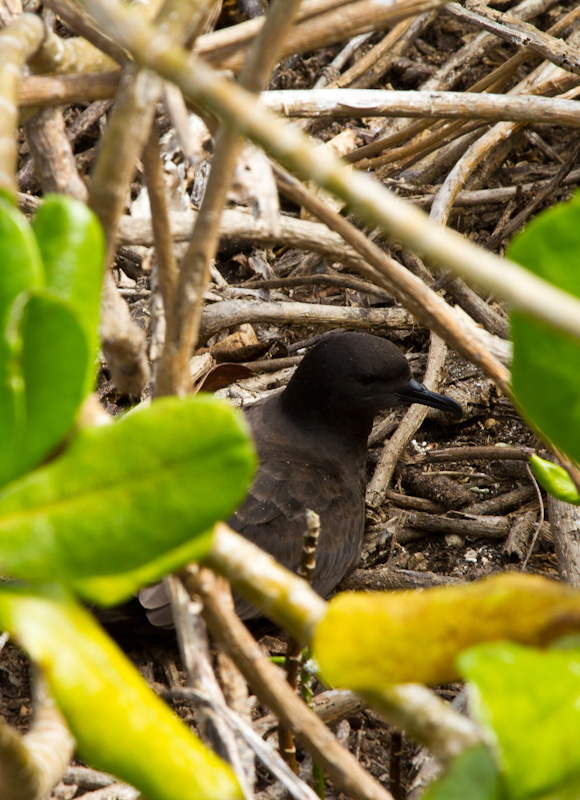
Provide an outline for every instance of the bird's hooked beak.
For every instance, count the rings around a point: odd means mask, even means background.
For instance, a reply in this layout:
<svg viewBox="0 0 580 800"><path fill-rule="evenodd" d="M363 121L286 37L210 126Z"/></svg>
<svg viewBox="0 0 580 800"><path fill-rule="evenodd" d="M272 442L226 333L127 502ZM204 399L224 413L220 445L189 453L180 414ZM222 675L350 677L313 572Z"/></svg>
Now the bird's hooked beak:
<svg viewBox="0 0 580 800"><path fill-rule="evenodd" d="M452 399L441 394L431 391L412 377L405 387L396 390L395 394L409 404L413 403L417 403L432 407L454 415L455 417L460 418L463 416L463 411L459 403Z"/></svg>

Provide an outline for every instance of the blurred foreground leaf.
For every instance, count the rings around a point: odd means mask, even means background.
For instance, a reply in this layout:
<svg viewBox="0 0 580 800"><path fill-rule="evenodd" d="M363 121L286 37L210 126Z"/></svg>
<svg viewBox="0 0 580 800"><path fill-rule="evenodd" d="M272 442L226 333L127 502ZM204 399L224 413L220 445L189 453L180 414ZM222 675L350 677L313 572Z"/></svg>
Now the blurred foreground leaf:
<svg viewBox="0 0 580 800"><path fill-rule="evenodd" d="M580 651L555 650L544 652L508 643L475 646L459 657L461 674L470 681L471 708L477 719L486 727L496 746L511 798L516 799L530 797L574 798L580 796Z"/></svg>
<svg viewBox="0 0 580 800"><path fill-rule="evenodd" d="M31 228L23 214L4 198L0 197L0 263L2 267L0 271L0 329L4 328L12 303L21 292L36 286L44 285L44 270L39 247Z"/></svg>
<svg viewBox="0 0 580 800"><path fill-rule="evenodd" d="M14 342L14 365L23 381L21 396L22 407L21 424L13 457L3 462L2 476L5 481L18 476L40 463L60 443L73 426L78 409L85 394L86 376L89 364L89 354L86 336L76 317L65 302L49 290L40 288L23 294L24 304L17 303L9 327L13 329L11 338Z"/></svg>
<svg viewBox="0 0 580 800"><path fill-rule="evenodd" d="M429 787L421 800L500 800L505 796L502 791L501 777L488 748L481 746L464 751L453 760L442 777Z"/></svg>
<svg viewBox="0 0 580 800"><path fill-rule="evenodd" d="M18 440L24 425L23 382L12 360L12 350L6 337L6 325L13 303L21 292L44 283L44 270L37 242L24 216L4 197L0 196L0 400L0 485L6 479L18 445Z"/></svg>
<svg viewBox="0 0 580 800"><path fill-rule="evenodd" d="M580 496L574 483L567 472L563 467L541 458L536 455L530 456L530 465L535 476L543 488L559 500L576 505L580 505Z"/></svg>
<svg viewBox="0 0 580 800"><path fill-rule="evenodd" d="M408 682L438 684L457 679L456 657L465 649L479 642L508 640L537 645L544 644L561 635L580 630L580 592L567 586L538 576L505 574L461 586L435 588L420 592L364 593L344 593L330 600L328 611L314 634L312 652L326 681L332 685L362 691L382 690L389 685Z"/></svg>
<svg viewBox="0 0 580 800"><path fill-rule="evenodd" d="M45 196L44 201L37 212L32 227L38 241L44 264L47 286L62 298L76 315L86 334L90 360L88 365L86 391L90 390L94 380L101 284L103 276L105 252L104 234L97 218L86 205L63 195L51 194Z"/></svg>
<svg viewBox="0 0 580 800"><path fill-rule="evenodd" d="M34 593L5 586L0 589L0 626L17 640L41 669L78 745L78 751L92 766L111 773L135 786L150 800L226 800L243 796L228 765L204 745L147 686L137 671L89 614L53 586L40 588Z"/></svg>
<svg viewBox="0 0 580 800"><path fill-rule="evenodd" d="M514 350L512 369L512 379L514 391L524 413L559 447L580 462L580 341L524 314L513 312L510 317ZM570 202L555 206L539 214L512 242L507 255L534 273L575 296L580 298L580 271L577 266L580 250L580 194L577 193Z"/></svg>
<svg viewBox="0 0 580 800"><path fill-rule="evenodd" d="M82 428L59 458L6 487L0 494L0 573L41 583L48 578L74 587L84 598L104 604L119 603L140 587L144 573L151 582L175 566L176 549L182 563L206 554L211 538L210 526L218 520L227 517L242 499L252 475L255 459L242 415L223 402L207 396L165 398L108 426Z"/></svg>

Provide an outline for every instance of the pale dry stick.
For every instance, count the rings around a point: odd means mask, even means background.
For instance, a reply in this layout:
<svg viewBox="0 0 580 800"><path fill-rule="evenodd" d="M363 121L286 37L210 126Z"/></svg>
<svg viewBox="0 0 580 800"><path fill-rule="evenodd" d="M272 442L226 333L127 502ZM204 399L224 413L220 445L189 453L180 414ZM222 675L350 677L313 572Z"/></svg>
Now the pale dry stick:
<svg viewBox="0 0 580 800"><path fill-rule="evenodd" d="M486 53L497 45L496 37L489 34L480 34L476 39L466 44L456 53L446 60L436 73L421 86L422 91L438 91L451 89L472 67L473 63L480 61ZM405 141L428 127L428 121L412 123L401 131L402 124L390 123L383 130L383 136L357 150L356 157L348 160L358 160L371 157L383 150ZM524 0L511 11L523 19L528 19L544 11L556 2L556 0ZM477 91L478 82L471 91ZM385 136L387 128L391 132Z"/></svg>
<svg viewBox="0 0 580 800"><path fill-rule="evenodd" d="M23 12L23 8L21 0L4 0L0 5L0 28L6 27Z"/></svg>
<svg viewBox="0 0 580 800"><path fill-rule="evenodd" d="M307 20L299 20L289 35L279 56L286 57L338 43L359 34L380 29L406 18L439 7L445 0L398 0L392 3L384 3L373 0L354 0L353 2L336 4L336 8L311 15ZM243 64L246 48L262 24L261 18L239 24L233 29L225 29L200 38L195 52L211 64L220 68L238 71Z"/></svg>
<svg viewBox="0 0 580 800"><path fill-rule="evenodd" d="M291 169L341 197L369 224L377 225L435 263L470 279L485 289L502 297L515 308L531 314L573 335L580 336L580 301L533 275L515 263L487 252L455 232L429 222L425 214L394 195L367 176L347 170L341 163L312 145L302 134L261 109L251 95L220 76L200 60L190 57L128 8L121 8L115 0L84 0L104 28L114 34L142 63L178 85L186 97L210 109L225 119Z"/></svg>
<svg viewBox="0 0 580 800"><path fill-rule="evenodd" d="M142 154L145 182L147 189L151 211L151 217L156 253L155 267L157 280L163 308L160 312L166 325L167 315L171 313L173 307L178 276L178 269L173 247L166 196L164 175L161 163L161 156L156 126L153 121L147 143ZM156 362L152 363L153 377L153 393L155 396L156 372ZM156 318L155 328L162 323L160 319Z"/></svg>
<svg viewBox="0 0 580 800"><path fill-rule="evenodd" d="M457 121L432 125L432 120L425 120L419 124L420 132L405 145L373 158L363 158L358 163L357 168L365 170L380 171L378 173L383 179L389 171L394 175L404 173L418 162L422 164L433 154L433 159L441 163L441 150L443 154L443 160L448 159L451 151L455 146L465 149L473 134L486 126L486 122L470 122ZM422 165L420 181L415 176L415 183L425 183L424 177L425 167Z"/></svg>
<svg viewBox="0 0 580 800"><path fill-rule="evenodd" d="M252 704L250 700L249 688L243 676L237 668L229 655L220 648L217 648L217 675L228 708L232 710L236 717L252 726ZM256 769L254 752L246 742L238 739L238 747L242 764L250 785L254 786L256 778ZM224 602L228 601L233 603L230 586L223 578L223 583L227 588L227 593L224 588Z"/></svg>
<svg viewBox="0 0 580 800"><path fill-rule="evenodd" d="M3 800L36 800L47 795L62 777L74 751L75 743L55 702L49 694L44 679L36 675L34 686L35 716L31 729L26 735L22 736L14 729L4 723L0 727L0 794Z"/></svg>
<svg viewBox="0 0 580 800"><path fill-rule="evenodd" d="M533 53L532 49L527 48L520 51L469 88L470 92L494 91L497 93L511 78L519 66L523 64ZM427 81L422 90L443 90L452 86L451 76L456 80L470 55L463 50L469 50L472 45L468 45L457 54L447 61L438 74L439 78ZM358 151L356 160L361 162L359 167L373 169L385 163L396 160L403 156L396 153L396 159L386 156L378 158L362 160L363 156L370 155L377 150L370 150L376 143L372 144ZM552 36L557 36L562 32L580 16L580 6L566 13L546 31ZM425 147L429 148L429 142L430 138L435 140L457 134L462 130L468 130L464 123L454 122L444 126L424 142ZM522 17L529 16L534 9L533 3L526 2L521 4L519 13ZM481 45L485 45L487 40L495 39L488 34L481 34L476 40L481 40ZM402 168L408 168L409 164L405 164ZM544 7L549 3L543 2ZM428 148L425 153L429 154Z"/></svg>
<svg viewBox="0 0 580 800"><path fill-rule="evenodd" d="M443 222L447 221L451 208L455 198L469 177L493 147L497 146L500 142L513 139L514 134L526 123L520 122L503 122L496 125L473 144L451 171L439 190L433 203L432 210ZM509 96L526 93L538 94L549 90L552 86L554 78L562 73L561 68L543 63L515 87L510 91ZM580 39L580 31L577 31L574 38Z"/></svg>
<svg viewBox="0 0 580 800"><path fill-rule="evenodd" d="M272 665L234 611L221 604L215 589L215 577L207 570L203 570L186 584L188 589L200 595L204 603L204 616L212 634L230 654L262 702L274 711L285 726L291 729L299 742L324 768L338 789L356 800L392 800L392 796L367 772L363 769L350 752L341 746L330 731L293 692L276 668Z"/></svg>
<svg viewBox="0 0 580 800"><path fill-rule="evenodd" d="M320 518L318 514L310 509L306 511L306 530L304 534L300 563L297 574L311 584L316 564L316 553L320 532ZM303 643L293 637L288 637L286 649L285 662L286 680L293 691L297 691ZM298 774L298 768L295 743L291 732L280 723L278 730L279 749L285 760L294 773Z"/></svg>
<svg viewBox="0 0 580 800"><path fill-rule="evenodd" d="M157 378L157 394L187 393L191 387L189 360L198 335L203 304L203 295L210 278L210 263L217 250L220 220L236 162L244 144L235 127L224 123L217 136L210 174L194 231L181 265L177 293L168 319L166 343L161 357ZM240 77L240 84L253 93L258 92L266 82L276 62L280 48L290 29L301 0L277 0L271 7L264 25L255 41Z"/></svg>
<svg viewBox="0 0 580 800"><path fill-rule="evenodd" d="M366 504L376 511L383 504L389 484L399 459L425 418L428 408L415 404L406 413L396 430L385 443L381 452L378 463L366 490ZM437 333L431 330L431 337L428 360L423 382L427 387L435 391L439 388L442 380L441 376L446 357L447 349L445 342Z"/></svg>
<svg viewBox="0 0 580 800"><path fill-rule="evenodd" d="M332 689L320 693L314 696L309 706L314 713L326 724L330 726L342 719L352 716L366 706L360 695L348 690L340 690ZM253 728L259 735L265 737L277 727L279 719L273 714L267 714L254 721Z"/></svg>
<svg viewBox="0 0 580 800"><path fill-rule="evenodd" d="M79 173L71 144L66 131L62 110L56 107L42 110L29 119L25 126L26 134L35 171L42 187L44 193L55 192L68 195L86 203L88 195L86 186Z"/></svg>
<svg viewBox="0 0 580 800"><path fill-rule="evenodd" d="M378 330L398 329L411 330L417 324L415 318L406 309L394 308L367 309L310 303L289 302L272 302L244 300L225 300L205 306L200 319L200 335L205 339L224 329L248 322L255 323L259 322L279 325L291 325L337 327L345 326L355 329L374 328Z"/></svg>
<svg viewBox="0 0 580 800"><path fill-rule="evenodd" d="M422 85L421 90L442 90L451 89L458 81L467 76L475 63L480 63L487 54L498 46L497 36L487 33L481 33L467 43L441 65L437 72ZM524 0L511 9L511 14L522 21L526 21L543 13L556 4L557 0Z"/></svg>
<svg viewBox="0 0 580 800"><path fill-rule="evenodd" d="M472 25L490 32L513 45L530 48L545 59L575 74L580 74L580 49L574 45L563 41L539 30L534 26L515 17L508 12L498 12L478 0L468 0L465 8L456 3L447 3L446 8L447 13Z"/></svg>
<svg viewBox="0 0 580 800"><path fill-rule="evenodd" d="M415 434L426 417L427 409L418 405L413 405L406 413L402 421L395 432L384 444L378 463L366 491L366 503L376 511L385 500L386 492L398 461L410 440ZM424 382L427 387L436 391L440 385L447 352L446 343L435 331L431 331L429 352ZM430 219L437 224L445 224L438 215L434 204L430 213Z"/></svg>
<svg viewBox="0 0 580 800"><path fill-rule="evenodd" d="M115 782L115 778L109 774L83 766L69 766L65 772L62 781L65 785L70 785L74 784L79 787L89 790L101 788L108 786Z"/></svg>
<svg viewBox="0 0 580 800"><path fill-rule="evenodd" d="M21 80L18 92L18 104L22 109L58 105L62 105L108 99L113 96L118 87L121 75L120 70L101 74L54 76L31 76L25 77Z"/></svg>
<svg viewBox="0 0 580 800"><path fill-rule="evenodd" d="M41 47L30 63L31 68L36 72L43 73L92 73L109 71L117 67L117 62L82 37L64 39L48 28L45 39Z"/></svg>
<svg viewBox="0 0 580 800"><path fill-rule="evenodd" d="M326 89L339 89L350 85L355 81L373 69L378 62L382 63L384 58L388 56L390 62L407 48L422 31L431 18L431 14L427 12L418 18L409 17L397 23L386 35L343 74L330 83ZM414 32L409 35L410 28Z"/></svg>
<svg viewBox="0 0 580 800"><path fill-rule="evenodd" d="M140 791L127 784L118 782L114 782L104 787L83 794L82 797L86 800L143 800Z"/></svg>
<svg viewBox="0 0 580 800"><path fill-rule="evenodd" d="M223 715L239 736L245 740L272 775L277 778L287 791L289 795L297 800L319 800L318 796L303 781L299 780L268 742L264 741L254 728L234 713L227 706L218 704L215 699L189 688L178 688L165 693L169 699L182 699L208 705L218 713Z"/></svg>
<svg viewBox="0 0 580 800"><path fill-rule="evenodd" d="M201 604L191 599L178 577L169 574L164 580L164 586L170 598L172 614L175 625L182 663L185 669L189 686L211 698L214 704L220 709L226 705L212 666L210 659L206 625L201 617ZM211 706L203 709L202 726L203 738L209 743L213 750L231 765L245 798L252 798L253 791L243 767L233 730L229 722L220 711Z"/></svg>
<svg viewBox="0 0 580 800"><path fill-rule="evenodd" d="M332 61L322 69L322 73L312 88L316 90L325 88L336 79L334 76L338 75L345 64L353 57L356 52L368 39L372 37L373 32L361 34L352 38L347 43Z"/></svg>
<svg viewBox="0 0 580 800"><path fill-rule="evenodd" d="M104 35L96 29L93 23L84 12L81 5L67 0L47 0L44 4L55 12L69 29L79 36L85 39L119 64L125 66L130 59L125 51L116 44L112 38Z"/></svg>
<svg viewBox="0 0 580 800"><path fill-rule="evenodd" d="M106 265L112 265L114 256L116 233L136 161L147 141L155 113L156 104L163 92L163 83L157 76L132 66L126 68L107 128L101 139L100 152L93 172L88 203L98 216L103 226L107 243ZM126 304L118 297L108 272L103 289L102 337L104 354L116 385L122 391L137 395L148 380L150 371L146 353L146 340L144 332L131 321ZM191 4L185 2L168 4L159 13L159 25L178 42L184 34L184 25L190 16ZM197 5L206 5L212 0L200 0ZM158 230L163 225L159 219Z"/></svg>
<svg viewBox="0 0 580 800"><path fill-rule="evenodd" d="M576 102L555 98L532 96L515 97L492 93L401 91L366 89L325 89L321 90L277 90L261 93L260 102L271 111L288 117L347 118L378 117L382 116L411 118L415 117L479 119L489 121L508 120L580 127L580 115Z"/></svg>
<svg viewBox="0 0 580 800"><path fill-rule="evenodd" d="M559 572L562 579L573 586L580 587L580 507L560 501L548 494L548 507L550 519L550 527L555 546Z"/></svg>
<svg viewBox="0 0 580 800"><path fill-rule="evenodd" d="M542 191L553 179L546 179L541 181L536 181L515 186L508 186L486 189L460 191L455 200L454 207L469 207L483 205L504 204L515 198L518 194L533 191ZM434 194L427 194L420 197L410 197L410 201L422 208L429 208L435 196ZM580 169L570 171L561 183L565 186L577 184L580 180Z"/></svg>
<svg viewBox="0 0 580 800"><path fill-rule="evenodd" d="M379 83L390 69L397 58L401 56L413 45L415 41L437 17L439 9L428 11L415 17L408 28L402 32L400 38L387 50L387 43L384 39L379 45L383 45L383 53L377 51L375 60L370 64L368 62L355 72L356 68L360 62L354 65L350 75L348 84L354 88L364 89Z"/></svg>
<svg viewBox="0 0 580 800"><path fill-rule="evenodd" d="M113 263L118 222L123 211L128 187L133 174L135 162L146 141L155 111L155 105L162 92L162 80L145 71L128 66L122 78L117 98L101 141L100 150L92 175L88 204L97 215L103 227L107 244L106 261L107 272L104 281L101 329L103 350L114 381L119 391L138 395L149 378L150 371L146 353L146 334L132 322L127 305L117 292L110 270Z"/></svg>
<svg viewBox="0 0 580 800"><path fill-rule="evenodd" d="M538 189L531 202L524 207L520 212L513 217L496 233L491 237L488 243L489 249L494 248L496 244L509 236L514 232L521 228L533 213L548 197L553 196L557 189L562 185L567 174L569 174L573 165L576 164L580 150L580 140L573 147L568 157L551 180L546 182L542 189Z"/></svg>
<svg viewBox="0 0 580 800"><path fill-rule="evenodd" d="M402 684L393 686L381 693L363 693L364 699L391 723L425 746L444 762L448 762L465 750L483 744L486 740L483 730L472 720L454 710L452 706L421 684Z"/></svg>
<svg viewBox="0 0 580 800"><path fill-rule="evenodd" d="M39 48L45 35L45 28L41 19L35 15L26 13L21 15L0 32L0 51L3 55L0 59L0 105L2 109L0 116L0 188L15 196L18 189L16 182L16 170L18 153L17 146L18 107L17 100L20 75L25 64Z"/></svg>

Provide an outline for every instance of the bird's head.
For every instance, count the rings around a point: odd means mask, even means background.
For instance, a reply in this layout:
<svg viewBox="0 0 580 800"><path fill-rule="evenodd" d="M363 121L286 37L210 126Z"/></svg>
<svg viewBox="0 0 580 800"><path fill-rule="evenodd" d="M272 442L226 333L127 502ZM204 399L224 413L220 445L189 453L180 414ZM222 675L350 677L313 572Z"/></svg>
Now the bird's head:
<svg viewBox="0 0 580 800"><path fill-rule="evenodd" d="M429 390L413 378L406 358L400 350L389 340L364 333L341 331L326 336L310 351L306 354L282 395L283 406L295 413L307 414L312 413L319 417L329 416L338 420L342 419L359 418L370 426L375 415L386 408L408 405L418 403L440 409L458 417L462 416L461 406L454 400Z"/></svg>

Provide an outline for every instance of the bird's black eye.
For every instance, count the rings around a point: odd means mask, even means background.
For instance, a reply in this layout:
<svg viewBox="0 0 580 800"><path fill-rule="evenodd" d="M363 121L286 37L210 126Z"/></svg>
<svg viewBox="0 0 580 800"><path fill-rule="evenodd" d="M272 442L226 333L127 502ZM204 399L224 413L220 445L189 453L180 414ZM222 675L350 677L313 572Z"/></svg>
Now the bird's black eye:
<svg viewBox="0 0 580 800"><path fill-rule="evenodd" d="M363 384L368 385L374 383L378 378L375 374L371 373L364 373L359 377L359 381Z"/></svg>

